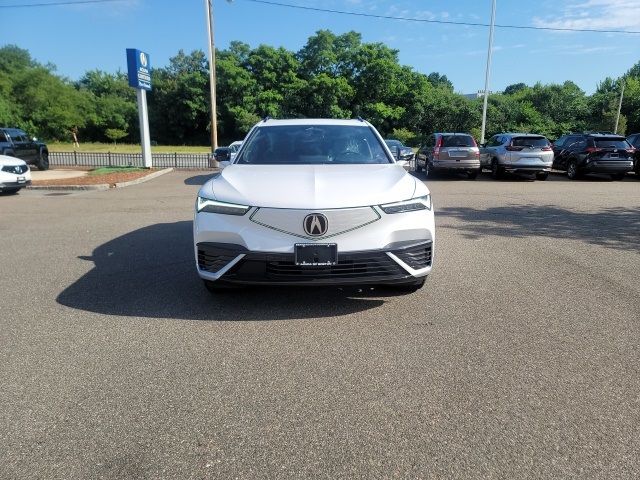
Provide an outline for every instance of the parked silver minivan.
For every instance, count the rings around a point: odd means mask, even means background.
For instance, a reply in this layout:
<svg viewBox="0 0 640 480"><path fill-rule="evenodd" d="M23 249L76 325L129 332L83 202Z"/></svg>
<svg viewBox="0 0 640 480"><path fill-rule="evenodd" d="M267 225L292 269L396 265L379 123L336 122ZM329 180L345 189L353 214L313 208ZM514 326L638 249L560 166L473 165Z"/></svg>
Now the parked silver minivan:
<svg viewBox="0 0 640 480"><path fill-rule="evenodd" d="M436 171L442 171L460 173L466 173L469 179L475 179L480 171L480 166L479 149L474 139L470 134L464 133L435 133L430 135L426 142L419 150L416 157L416 169L419 173L423 169L427 177L432 173Z"/></svg>
<svg viewBox="0 0 640 480"><path fill-rule="evenodd" d="M541 135L517 133L504 133L492 136L480 149L480 159L482 168L490 168L493 178L498 179L503 177L506 172L512 172L518 174L534 174L538 180L546 180L552 167L554 155L551 145L547 138Z"/></svg>

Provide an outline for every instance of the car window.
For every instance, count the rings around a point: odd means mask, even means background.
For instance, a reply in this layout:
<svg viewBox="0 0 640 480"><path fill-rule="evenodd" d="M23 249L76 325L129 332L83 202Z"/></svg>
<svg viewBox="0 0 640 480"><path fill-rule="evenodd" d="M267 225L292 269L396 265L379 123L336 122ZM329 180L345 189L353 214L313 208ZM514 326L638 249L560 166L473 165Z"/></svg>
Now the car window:
<svg viewBox="0 0 640 480"><path fill-rule="evenodd" d="M492 136L486 144L486 146L490 147L491 146L495 146L499 144L497 140L498 140L498 136Z"/></svg>
<svg viewBox="0 0 640 480"><path fill-rule="evenodd" d="M554 145L558 147L562 147L565 143L568 138L568 136L560 136L562 137L558 138L554 144Z"/></svg>
<svg viewBox="0 0 640 480"><path fill-rule="evenodd" d="M573 148L573 149L581 151L587 148L587 143L586 139L582 138L578 138L576 142L574 143Z"/></svg>
<svg viewBox="0 0 640 480"><path fill-rule="evenodd" d="M595 144L596 148L607 148L622 149L626 149L630 147L626 139L616 138L595 138Z"/></svg>
<svg viewBox="0 0 640 480"><path fill-rule="evenodd" d="M8 140L4 132L0 131L0 142L8 142Z"/></svg>
<svg viewBox="0 0 640 480"><path fill-rule="evenodd" d="M564 148L567 149L573 149L576 144L579 141L580 137L576 136L569 136L565 142L564 144Z"/></svg>
<svg viewBox="0 0 640 480"><path fill-rule="evenodd" d="M442 147L475 147L476 145L474 140L471 136L467 135L443 135L441 143Z"/></svg>
<svg viewBox="0 0 640 480"><path fill-rule="evenodd" d="M396 140L385 140L385 144L386 143L388 147L396 147L400 148L405 146L400 141Z"/></svg>
<svg viewBox="0 0 640 480"><path fill-rule="evenodd" d="M541 136L537 137L527 136L525 137L514 137L511 143L513 146L524 147L545 147L549 146L549 142L545 137Z"/></svg>
<svg viewBox="0 0 640 480"><path fill-rule="evenodd" d="M372 129L366 126L324 125L303 125L287 125L263 127L257 127L247 142L236 163L245 164L380 164L392 163Z"/></svg>

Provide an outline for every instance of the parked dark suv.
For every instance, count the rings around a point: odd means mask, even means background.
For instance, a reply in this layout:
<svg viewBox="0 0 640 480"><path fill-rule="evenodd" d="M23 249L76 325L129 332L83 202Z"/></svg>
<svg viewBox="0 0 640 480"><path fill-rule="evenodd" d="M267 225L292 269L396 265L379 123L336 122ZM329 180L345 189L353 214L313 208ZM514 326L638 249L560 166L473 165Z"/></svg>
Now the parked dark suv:
<svg viewBox="0 0 640 480"><path fill-rule="evenodd" d="M582 134L571 134L560 137L553 145L554 153L554 169L567 171L568 178L576 179L584 174L593 173L609 174L615 180L622 180L626 173L633 170L633 159L634 149L623 136L599 133L586 133Z"/></svg>
<svg viewBox="0 0 640 480"><path fill-rule="evenodd" d="M45 143L37 141L35 138L31 138L22 130L15 128L0 128L0 154L16 157L22 160L26 163L36 165L39 170L47 170L49 167L48 149Z"/></svg>
<svg viewBox="0 0 640 480"><path fill-rule="evenodd" d="M640 133L635 133L627 137L627 141L635 148L634 156L634 160L635 164L634 169L636 176L636 178L640 180Z"/></svg>

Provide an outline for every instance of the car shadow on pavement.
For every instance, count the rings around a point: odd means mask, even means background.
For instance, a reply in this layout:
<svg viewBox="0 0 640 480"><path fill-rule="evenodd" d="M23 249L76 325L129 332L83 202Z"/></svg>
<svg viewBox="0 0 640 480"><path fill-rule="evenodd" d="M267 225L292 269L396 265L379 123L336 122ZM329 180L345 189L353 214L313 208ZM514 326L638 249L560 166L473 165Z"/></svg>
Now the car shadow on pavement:
<svg viewBox="0 0 640 480"><path fill-rule="evenodd" d="M640 252L640 210L627 208L609 208L594 212L578 212L560 208L552 205L515 205L489 208L484 210L469 208L448 207L437 211L437 216L443 220L447 217L460 220L462 224L439 225L459 231L469 238L477 238L488 235L493 235L519 238L533 236L579 240L588 243L614 249Z"/></svg>
<svg viewBox="0 0 640 480"><path fill-rule="evenodd" d="M185 185L202 185L213 176L215 172L205 174L197 175L185 179L184 182Z"/></svg>
<svg viewBox="0 0 640 480"><path fill-rule="evenodd" d="M382 306L384 293L374 295L369 291L359 292L355 289L319 288L295 288L255 287L211 295L196 274L192 240L192 221L156 224L136 230L114 239L96 248L91 257L78 257L94 263L94 268L64 290L57 298L58 303L72 308L109 315L200 320L232 321L275 320L330 317L347 315Z"/></svg>

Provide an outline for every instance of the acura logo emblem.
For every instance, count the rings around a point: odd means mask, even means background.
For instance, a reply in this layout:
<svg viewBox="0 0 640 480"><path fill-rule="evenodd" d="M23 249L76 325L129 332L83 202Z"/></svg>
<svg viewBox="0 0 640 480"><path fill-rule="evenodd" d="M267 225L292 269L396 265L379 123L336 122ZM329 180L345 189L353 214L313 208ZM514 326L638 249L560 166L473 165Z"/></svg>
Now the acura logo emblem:
<svg viewBox="0 0 640 480"><path fill-rule="evenodd" d="M328 219L323 214L316 213L310 214L305 217L303 223L304 230L308 235L313 236L320 236L325 235L328 229Z"/></svg>

